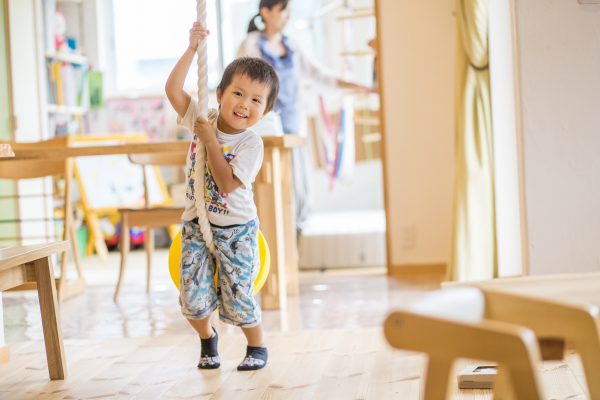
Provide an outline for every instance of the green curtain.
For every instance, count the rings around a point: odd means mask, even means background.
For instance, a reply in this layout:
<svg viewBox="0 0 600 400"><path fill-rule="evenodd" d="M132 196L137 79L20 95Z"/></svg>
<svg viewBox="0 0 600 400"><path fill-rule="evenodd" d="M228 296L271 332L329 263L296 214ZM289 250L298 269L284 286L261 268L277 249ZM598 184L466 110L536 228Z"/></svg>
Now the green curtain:
<svg viewBox="0 0 600 400"><path fill-rule="evenodd" d="M10 127L10 106L9 108L10 95L7 84L10 78L8 64L8 28L6 24L7 17L6 12L7 11L5 2L9 0L0 0L0 141L10 141L12 137Z"/></svg>
<svg viewBox="0 0 600 400"><path fill-rule="evenodd" d="M9 75L8 42L7 7L7 0L0 0L0 141L11 141L12 135L10 121L10 95L7 83L11 79ZM2 221L10 220L14 220L17 214L17 208L16 200L10 196L16 195L16 183L12 180L0 180L0 213L0 247L17 244L17 240L1 240L4 238L14 238L18 236L17 229L17 225L12 223L2 223Z"/></svg>
<svg viewBox="0 0 600 400"><path fill-rule="evenodd" d="M488 29L489 0L457 0L457 67L456 172L454 195L453 230L452 256L449 271L449 279L461 281L489 279L497 276L497 268L493 155L493 140L489 74Z"/></svg>

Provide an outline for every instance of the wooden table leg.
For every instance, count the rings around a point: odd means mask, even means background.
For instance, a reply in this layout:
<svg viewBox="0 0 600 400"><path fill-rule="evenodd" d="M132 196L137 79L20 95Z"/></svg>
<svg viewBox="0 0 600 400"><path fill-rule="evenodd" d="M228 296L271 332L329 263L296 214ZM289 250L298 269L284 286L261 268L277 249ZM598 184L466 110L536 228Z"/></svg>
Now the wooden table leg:
<svg viewBox="0 0 600 400"><path fill-rule="evenodd" d="M276 148L266 147L262 168L257 177L255 184L255 196L260 222L260 227L269 246L271 257L271 263L269 275L261 293L261 304L263 309L284 309L287 305L286 270L285 265L285 250L282 197L282 184L280 150Z"/></svg>
<svg viewBox="0 0 600 400"><path fill-rule="evenodd" d="M53 270L50 257L45 257L34 262L34 266L43 328L45 345L50 379L55 380L63 380L66 376L66 364L62 339L62 335L59 318L57 296Z"/></svg>
<svg viewBox="0 0 600 400"><path fill-rule="evenodd" d="M68 270L68 251L63 252L61 259L60 277L57 283L57 295L59 300L64 300L81 293L85 290L85 282L79 254L79 250L73 218L71 188L73 180L73 163L71 159L65 160L65 171L64 180L65 184L64 191L64 219L62 240L71 240L71 250L73 257L73 261L76 268L77 276L75 280L70 280Z"/></svg>
<svg viewBox="0 0 600 400"><path fill-rule="evenodd" d="M10 352L8 346L4 345L0 345L0 364L7 363L10 359Z"/></svg>
<svg viewBox="0 0 600 400"><path fill-rule="evenodd" d="M129 217L127 212L121 212L121 216L120 220L121 224L120 252L120 266L118 279L113 298L114 301L117 302L120 292L122 284L124 277L124 273L127 263L127 257L130 250Z"/></svg>
<svg viewBox="0 0 600 400"><path fill-rule="evenodd" d="M150 292L151 281L152 261L152 254L154 247L154 236L153 229L147 226L144 232L144 246L146 254L147 269L146 286L146 293Z"/></svg>
<svg viewBox="0 0 600 400"><path fill-rule="evenodd" d="M298 259L298 250L296 226L296 215L294 203L294 192L292 170L292 149L283 149L281 152L281 166L282 186L281 191L282 195L283 213L283 223L285 247L285 266L287 278L287 291L288 295L298 296L299 292Z"/></svg>
<svg viewBox="0 0 600 400"><path fill-rule="evenodd" d="M90 231L90 235L93 239L93 244L96 251L99 257L102 261L106 261L108 258L108 252L106 244L104 240L104 235L100 225L99 219L97 215L91 212L87 220Z"/></svg>

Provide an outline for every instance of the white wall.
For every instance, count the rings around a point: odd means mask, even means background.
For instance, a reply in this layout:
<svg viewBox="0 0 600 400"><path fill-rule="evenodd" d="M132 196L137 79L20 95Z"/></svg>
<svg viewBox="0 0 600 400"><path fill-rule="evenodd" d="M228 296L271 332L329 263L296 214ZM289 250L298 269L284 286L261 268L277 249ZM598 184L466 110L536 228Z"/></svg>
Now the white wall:
<svg viewBox="0 0 600 400"><path fill-rule="evenodd" d="M0 139L5 140L10 139L9 106L9 94L6 85L2 84L2 88L0 88L0 129L4 130L0 134ZM2 50L0 50L0 80L8 79L8 60L5 58L8 52L5 53L5 38L8 36L6 30L4 8L5 1L0 1L0 42L2 46ZM4 345L5 341L4 336L3 318L2 295L0 291L0 348ZM2 201L4 203L0 209L0 219L9 218L15 215L7 210L6 201ZM0 186L0 189L4 194L11 185L5 183ZM5 228L3 232L9 231Z"/></svg>
<svg viewBox="0 0 600 400"><path fill-rule="evenodd" d="M525 195L527 215L529 270L533 274L600 270L600 111L600 5L581 6L576 0L517 0L517 24L523 128Z"/></svg>
<svg viewBox="0 0 600 400"><path fill-rule="evenodd" d="M416 1L378 0L377 7L380 70L381 74L384 146L385 203L387 216L388 262L389 266L447 263L450 257L451 239L452 199L454 179L454 89L455 34L454 0Z"/></svg>
<svg viewBox="0 0 600 400"><path fill-rule="evenodd" d="M522 227L519 179L519 149L516 94L515 79L515 59L513 41L513 24L512 11L513 1L499 0L491 0L489 4L489 38L491 97L492 103L495 174L496 232L499 276L514 276L523 274Z"/></svg>
<svg viewBox="0 0 600 400"><path fill-rule="evenodd" d="M333 190L330 190L330 179L329 174L322 169L311 171L311 203L312 211L317 212L329 212L363 210L381 210L384 208L383 199L382 176L382 165L380 160L370 160L355 163L354 170L350 179L335 181Z"/></svg>
<svg viewBox="0 0 600 400"><path fill-rule="evenodd" d="M42 113L46 99L44 78L45 80L43 49L43 9L41 0L9 0L9 18L12 88L12 100L17 122L14 139L21 142L39 141L48 138L48 130L45 125L47 120ZM36 218L47 218L53 215L52 181L50 177L30 180L20 180L17 184L17 191L20 196L29 196L18 198L19 219L24 220ZM19 226L22 245L51 240L55 237L54 224L50 221L38 221L21 222Z"/></svg>
<svg viewBox="0 0 600 400"><path fill-rule="evenodd" d="M45 101L45 97L40 95L39 86L41 61L38 56L42 50L38 47L43 45L40 29L41 15L39 8L42 4L37 0L9 0L9 14L12 79L13 109L17 119L17 124L15 135L16 141L35 141L44 138L43 133L41 105Z"/></svg>
<svg viewBox="0 0 600 400"><path fill-rule="evenodd" d="M16 117L15 139L19 141L32 141L42 139L41 113L40 109L42 100L39 95L38 86L40 77L38 68L39 62L37 44L40 32L36 27L40 24L38 19L41 15L35 11L42 4L35 0L8 0L8 11L11 61L12 98L13 112ZM5 343L2 302L0 293L0 347ZM20 218L27 217L27 208L23 208L23 199L19 199ZM39 232L46 229L44 223L37 223L33 233L39 237ZM42 199L37 199L36 210L47 208L47 202ZM44 184L38 181L38 187ZM21 232L23 236L29 232Z"/></svg>

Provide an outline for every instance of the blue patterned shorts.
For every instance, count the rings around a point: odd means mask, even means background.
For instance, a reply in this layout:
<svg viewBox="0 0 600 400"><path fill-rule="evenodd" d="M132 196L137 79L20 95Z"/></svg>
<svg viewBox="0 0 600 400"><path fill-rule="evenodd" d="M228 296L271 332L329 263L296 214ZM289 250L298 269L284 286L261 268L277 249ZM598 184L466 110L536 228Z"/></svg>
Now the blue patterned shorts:
<svg viewBox="0 0 600 400"><path fill-rule="evenodd" d="M213 239L217 250L219 285L218 292L214 284L215 264L206 247L197 221L184 221L182 229L182 246L180 284L180 303L183 315L187 318L196 320L206 318L218 307L220 320L233 325L244 327L255 327L261 322L261 311L253 295L253 283L258 273L260 266L258 246L258 220L253 220L245 224L228 227L212 226Z"/></svg>

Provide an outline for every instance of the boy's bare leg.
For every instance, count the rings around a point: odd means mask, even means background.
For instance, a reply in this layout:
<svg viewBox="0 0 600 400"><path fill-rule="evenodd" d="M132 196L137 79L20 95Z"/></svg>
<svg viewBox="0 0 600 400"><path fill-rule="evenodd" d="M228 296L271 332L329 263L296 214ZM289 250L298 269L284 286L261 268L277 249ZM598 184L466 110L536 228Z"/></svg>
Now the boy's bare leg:
<svg viewBox="0 0 600 400"><path fill-rule="evenodd" d="M210 316L199 320L187 319L190 324L199 335L201 339L208 339L212 337L214 333L210 321Z"/></svg>
<svg viewBox="0 0 600 400"><path fill-rule="evenodd" d="M197 367L201 369L215 369L220 367L220 360L217 347L218 345L218 336L216 332L213 328L210 322L210 316L199 320L187 319L190 324L198 334L201 340L201 356Z"/></svg>
<svg viewBox="0 0 600 400"><path fill-rule="evenodd" d="M248 346L257 347L264 347L264 336L262 326L262 324L260 324L251 328L246 328L242 327L242 330L247 339Z"/></svg>

